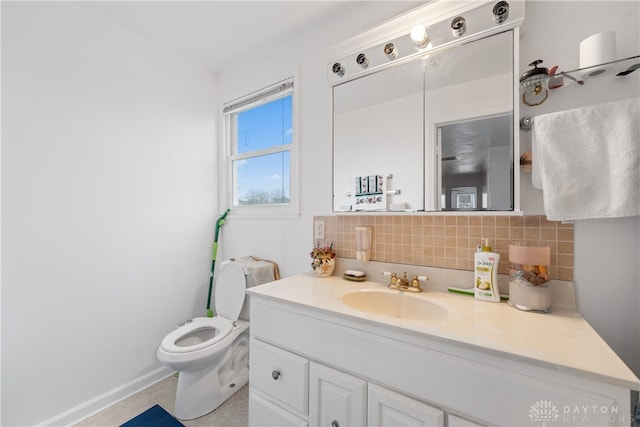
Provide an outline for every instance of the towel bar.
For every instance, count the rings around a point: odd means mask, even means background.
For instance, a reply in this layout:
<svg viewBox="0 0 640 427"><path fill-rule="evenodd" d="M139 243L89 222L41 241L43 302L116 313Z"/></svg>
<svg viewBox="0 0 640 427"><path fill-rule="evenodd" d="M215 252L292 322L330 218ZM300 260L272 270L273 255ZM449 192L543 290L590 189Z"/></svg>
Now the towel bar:
<svg viewBox="0 0 640 427"><path fill-rule="evenodd" d="M524 116L520 121L520 129L524 131L530 131L533 124L533 117L529 116Z"/></svg>

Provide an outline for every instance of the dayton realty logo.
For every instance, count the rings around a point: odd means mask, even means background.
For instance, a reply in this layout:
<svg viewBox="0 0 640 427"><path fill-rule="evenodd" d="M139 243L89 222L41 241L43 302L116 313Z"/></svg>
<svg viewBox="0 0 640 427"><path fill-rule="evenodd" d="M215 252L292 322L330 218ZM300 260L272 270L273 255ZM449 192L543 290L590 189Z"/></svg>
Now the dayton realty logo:
<svg viewBox="0 0 640 427"><path fill-rule="evenodd" d="M557 421L560 416L558 409L552 402L544 400L538 401L530 407L529 414L530 421L535 422L542 422L542 427L546 427L546 423L552 421Z"/></svg>

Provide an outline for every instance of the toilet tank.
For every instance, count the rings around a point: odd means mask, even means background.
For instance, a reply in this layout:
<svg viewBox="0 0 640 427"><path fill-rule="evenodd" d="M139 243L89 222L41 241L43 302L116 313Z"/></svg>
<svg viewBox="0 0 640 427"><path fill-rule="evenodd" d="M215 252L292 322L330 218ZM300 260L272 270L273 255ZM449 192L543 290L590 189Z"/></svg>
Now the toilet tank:
<svg viewBox="0 0 640 427"><path fill-rule="evenodd" d="M275 280L274 271L274 264L270 262L260 260L258 261L249 256L242 256L244 257L232 258L228 261L239 263L242 267L244 271L246 280L246 288L248 288L270 282ZM245 298L239 318L246 320L249 320L249 306L250 296L245 294Z"/></svg>

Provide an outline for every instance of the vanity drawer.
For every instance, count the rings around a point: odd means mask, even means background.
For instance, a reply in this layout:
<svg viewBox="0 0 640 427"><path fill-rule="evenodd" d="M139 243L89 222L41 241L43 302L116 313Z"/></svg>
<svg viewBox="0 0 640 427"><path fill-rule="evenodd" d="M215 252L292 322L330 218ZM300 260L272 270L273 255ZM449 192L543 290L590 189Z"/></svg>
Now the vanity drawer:
<svg viewBox="0 0 640 427"><path fill-rule="evenodd" d="M277 400L285 406L293 409L305 415L308 415L308 395L309 361L302 357L256 339L252 337L250 351L250 381L251 385Z"/></svg>

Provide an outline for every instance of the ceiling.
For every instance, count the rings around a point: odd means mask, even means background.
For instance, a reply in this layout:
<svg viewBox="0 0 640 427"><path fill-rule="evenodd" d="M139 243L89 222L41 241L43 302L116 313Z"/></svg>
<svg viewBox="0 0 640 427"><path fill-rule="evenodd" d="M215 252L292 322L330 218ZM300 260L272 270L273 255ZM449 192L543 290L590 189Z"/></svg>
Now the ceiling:
<svg viewBox="0 0 640 427"><path fill-rule="evenodd" d="M272 48L301 32L317 26L350 12L355 8L378 2L362 1L209 1L86 1L77 3L115 24L146 38L176 50L218 72L247 57ZM387 2L400 13L416 6L420 2L410 1Z"/></svg>

